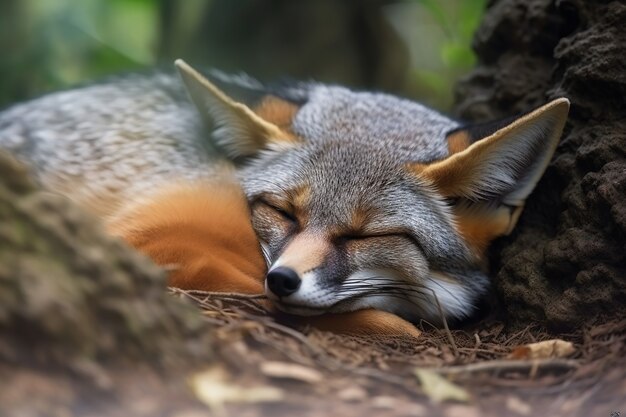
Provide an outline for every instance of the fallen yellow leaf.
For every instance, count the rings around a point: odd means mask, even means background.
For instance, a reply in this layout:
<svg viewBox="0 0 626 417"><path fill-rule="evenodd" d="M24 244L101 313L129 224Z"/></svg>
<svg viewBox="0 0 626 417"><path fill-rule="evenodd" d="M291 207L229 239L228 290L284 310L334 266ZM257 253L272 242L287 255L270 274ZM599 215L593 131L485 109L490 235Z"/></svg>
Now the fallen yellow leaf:
<svg viewBox="0 0 626 417"><path fill-rule="evenodd" d="M432 371L424 369L415 369L415 374L419 380L424 393L433 401L438 403L440 402L449 401L468 402L470 399L470 395L466 390L455 384L438 374Z"/></svg>
<svg viewBox="0 0 626 417"><path fill-rule="evenodd" d="M509 358L514 359L536 359L559 358L566 357L574 353L575 349L573 343L558 339L553 339L529 344L517 347L510 353Z"/></svg>
<svg viewBox="0 0 626 417"><path fill-rule="evenodd" d="M215 367L193 375L190 379L190 383L192 390L198 399L213 409L222 409L225 403L243 403L274 402L282 400L284 396L284 392L278 388L269 386L251 387L244 387L236 385L228 381L228 377L225 371L219 367Z"/></svg>
<svg viewBox="0 0 626 417"><path fill-rule="evenodd" d="M320 382L323 380L323 375L318 371L312 368L292 363L272 361L261 363L261 372L268 377L290 379L311 383L312 384Z"/></svg>

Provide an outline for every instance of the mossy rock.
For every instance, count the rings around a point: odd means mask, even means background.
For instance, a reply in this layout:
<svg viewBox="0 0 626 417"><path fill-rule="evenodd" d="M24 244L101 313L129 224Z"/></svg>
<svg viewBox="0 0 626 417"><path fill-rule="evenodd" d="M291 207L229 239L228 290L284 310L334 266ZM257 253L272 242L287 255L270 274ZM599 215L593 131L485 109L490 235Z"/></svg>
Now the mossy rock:
<svg viewBox="0 0 626 417"><path fill-rule="evenodd" d="M76 360L92 360L100 362L133 361L139 360L154 363L180 362L196 356L208 357L209 351L205 325L196 307L168 294L164 271L120 241L104 234L100 222L63 197L39 190L29 178L27 170L9 155L0 153L0 359L17 362L64 365Z"/></svg>

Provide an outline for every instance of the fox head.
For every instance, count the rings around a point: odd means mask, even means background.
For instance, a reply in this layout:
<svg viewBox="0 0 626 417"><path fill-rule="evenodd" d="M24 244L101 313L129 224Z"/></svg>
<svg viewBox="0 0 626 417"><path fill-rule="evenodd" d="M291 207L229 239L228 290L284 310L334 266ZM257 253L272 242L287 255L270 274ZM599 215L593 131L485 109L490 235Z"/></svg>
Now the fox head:
<svg viewBox="0 0 626 417"><path fill-rule="evenodd" d="M488 290L489 281L485 273L485 249L494 238L512 232L526 199L545 170L558 142L568 114L569 101L561 97L523 116L504 122L466 127L419 104L384 94L354 92L344 88L311 83L266 91L248 78L238 84L255 92L255 99L245 104L229 96L182 61L176 61L184 82L198 110L212 122L215 143L239 166L240 179L250 205L253 225L263 246L269 268L265 282L266 293L278 308L292 314L309 315L374 308L391 312L413 321L424 319L439 324L443 318L461 318L471 313L476 300Z"/></svg>

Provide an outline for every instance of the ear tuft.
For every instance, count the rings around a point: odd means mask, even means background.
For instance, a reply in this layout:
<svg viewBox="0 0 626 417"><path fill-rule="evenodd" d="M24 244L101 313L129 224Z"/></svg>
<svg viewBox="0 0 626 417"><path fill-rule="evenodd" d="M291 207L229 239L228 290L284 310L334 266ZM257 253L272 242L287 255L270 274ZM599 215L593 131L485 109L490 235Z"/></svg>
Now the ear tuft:
<svg viewBox="0 0 626 417"><path fill-rule="evenodd" d="M214 129L213 135L219 146L225 149L229 156L236 158L253 156L261 150L271 147L291 145L297 142L296 138L286 131L260 117L244 104L234 101L198 72L179 58L175 63L191 99L204 117L208 116L213 123Z"/></svg>

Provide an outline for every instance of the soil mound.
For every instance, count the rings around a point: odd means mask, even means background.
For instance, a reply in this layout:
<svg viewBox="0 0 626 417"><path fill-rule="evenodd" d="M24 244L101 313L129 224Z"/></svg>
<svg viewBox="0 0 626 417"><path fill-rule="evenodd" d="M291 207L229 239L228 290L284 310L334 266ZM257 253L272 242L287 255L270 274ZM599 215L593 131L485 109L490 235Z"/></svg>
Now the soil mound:
<svg viewBox="0 0 626 417"><path fill-rule="evenodd" d="M475 37L475 46L481 63L457 88L457 111L465 120L484 120L524 111L557 97L567 96L571 101L570 117L560 144L551 164L531 197L514 233L496 244L492 264L497 296L512 326L523 326L536 320L555 330L571 329L586 323L592 323L606 315L623 315L626 304L626 99L626 30L626 4L617 1L607 2L532 0L499 0L490 6Z"/></svg>

